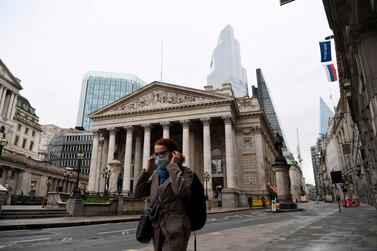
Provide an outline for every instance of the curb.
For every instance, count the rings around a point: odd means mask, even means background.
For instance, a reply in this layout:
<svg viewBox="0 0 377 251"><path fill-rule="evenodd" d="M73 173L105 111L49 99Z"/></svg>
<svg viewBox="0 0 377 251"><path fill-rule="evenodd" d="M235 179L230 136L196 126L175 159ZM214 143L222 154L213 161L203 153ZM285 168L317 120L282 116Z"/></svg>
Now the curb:
<svg viewBox="0 0 377 251"><path fill-rule="evenodd" d="M265 210L265 212L272 213L280 213L293 212L304 211L304 209L302 208L299 208L295 209L282 209L275 211L269 210Z"/></svg>
<svg viewBox="0 0 377 251"><path fill-rule="evenodd" d="M26 224L4 225L0 225L0 231L15 230L37 229L48 228L72 227L76 226L93 225L113 223L130 222L138 221L140 217L140 215L130 218L116 219L92 220L88 220L72 222L64 222L44 223ZM243 208L241 209L231 209L226 211L214 212L208 212L207 215L218 214L228 213L233 212L245 211L258 210L258 209Z"/></svg>

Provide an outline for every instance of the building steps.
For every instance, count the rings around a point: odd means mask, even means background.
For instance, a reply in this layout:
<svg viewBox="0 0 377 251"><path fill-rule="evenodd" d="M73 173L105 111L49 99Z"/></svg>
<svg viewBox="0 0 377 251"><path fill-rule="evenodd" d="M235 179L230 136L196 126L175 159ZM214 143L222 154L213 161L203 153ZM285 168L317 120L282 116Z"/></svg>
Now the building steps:
<svg viewBox="0 0 377 251"><path fill-rule="evenodd" d="M22 210L16 209L18 210L7 209L3 209L1 212L1 219L28 219L47 218L66 217L70 217L69 213L64 209L48 209L28 210Z"/></svg>

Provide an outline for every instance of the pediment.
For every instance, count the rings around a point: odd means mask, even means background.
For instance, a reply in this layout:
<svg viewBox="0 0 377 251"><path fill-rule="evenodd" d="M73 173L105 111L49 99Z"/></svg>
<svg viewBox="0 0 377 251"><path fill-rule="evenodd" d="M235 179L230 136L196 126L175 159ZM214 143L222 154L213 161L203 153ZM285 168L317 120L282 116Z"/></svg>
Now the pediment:
<svg viewBox="0 0 377 251"><path fill-rule="evenodd" d="M218 101L233 100L234 98L230 96L207 91L159 82L154 82L136 91L93 113L91 116L95 116L118 113L126 112L150 110L181 105L191 105L203 103L209 103Z"/></svg>
<svg viewBox="0 0 377 251"><path fill-rule="evenodd" d="M0 78L4 79L5 80L14 87L19 90L23 89L21 85L20 84L20 80L19 80L15 77L13 75L6 66L0 58Z"/></svg>

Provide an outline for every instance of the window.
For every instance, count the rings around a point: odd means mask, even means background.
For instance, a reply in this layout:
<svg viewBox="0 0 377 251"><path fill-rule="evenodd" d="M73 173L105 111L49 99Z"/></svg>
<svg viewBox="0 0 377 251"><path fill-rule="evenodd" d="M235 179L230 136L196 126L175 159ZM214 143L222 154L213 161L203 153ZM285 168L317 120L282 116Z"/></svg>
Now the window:
<svg viewBox="0 0 377 251"><path fill-rule="evenodd" d="M29 150L32 151L33 149L34 141L31 141L30 143Z"/></svg>
<svg viewBox="0 0 377 251"><path fill-rule="evenodd" d="M19 137L20 136L15 136L14 146L15 144L17 146L18 145Z"/></svg>
<svg viewBox="0 0 377 251"><path fill-rule="evenodd" d="M32 137L36 136L35 135L35 131L33 129L32 133Z"/></svg>
<svg viewBox="0 0 377 251"><path fill-rule="evenodd" d="M18 124L17 129L17 131L20 131L21 129L21 124Z"/></svg>
<svg viewBox="0 0 377 251"><path fill-rule="evenodd" d="M25 128L25 134L28 134L29 128Z"/></svg>
<svg viewBox="0 0 377 251"><path fill-rule="evenodd" d="M25 144L26 146L27 139L23 139L22 148L25 148Z"/></svg>

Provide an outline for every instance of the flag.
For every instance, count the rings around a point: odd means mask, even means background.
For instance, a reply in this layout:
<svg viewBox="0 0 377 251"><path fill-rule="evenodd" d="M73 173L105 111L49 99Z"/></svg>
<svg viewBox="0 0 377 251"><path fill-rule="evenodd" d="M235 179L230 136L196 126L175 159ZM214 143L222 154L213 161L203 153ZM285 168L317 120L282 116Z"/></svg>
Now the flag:
<svg viewBox="0 0 377 251"><path fill-rule="evenodd" d="M338 80L336 71L335 67L333 63L329 64L326 64L324 65L327 76L329 82L333 82Z"/></svg>
<svg viewBox="0 0 377 251"><path fill-rule="evenodd" d="M321 62L328 62L332 60L331 53L331 41L325 41L323 42L319 42L320 46L321 56Z"/></svg>

